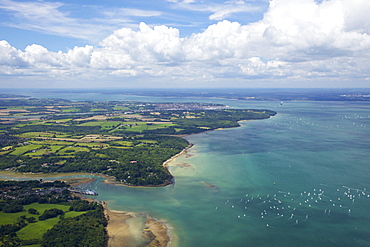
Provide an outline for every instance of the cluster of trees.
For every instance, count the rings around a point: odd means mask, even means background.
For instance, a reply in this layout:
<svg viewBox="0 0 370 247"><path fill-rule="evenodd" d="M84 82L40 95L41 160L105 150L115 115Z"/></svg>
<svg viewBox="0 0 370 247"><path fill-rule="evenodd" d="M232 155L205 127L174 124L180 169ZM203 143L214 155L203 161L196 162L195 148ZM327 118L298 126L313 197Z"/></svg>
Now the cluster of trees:
<svg viewBox="0 0 370 247"><path fill-rule="evenodd" d="M186 115L182 112L177 113L180 117L171 121L179 125L177 127L186 130L190 128L195 130L200 127L207 127L208 129L227 128L236 127L240 126L237 121L244 120L259 119L263 119L268 118L275 115L276 112L268 110L257 110L235 109L203 111L200 110L194 111L191 112L194 118L186 118Z"/></svg>
<svg viewBox="0 0 370 247"><path fill-rule="evenodd" d="M85 126L63 125L58 125L56 124L52 125L48 125L42 124L38 125L34 124L36 125L26 125L16 129L13 129L9 130L9 133L14 135L29 132L61 132L66 133L72 135L79 135L88 133L93 134L97 134L102 132L100 127L98 126Z"/></svg>
<svg viewBox="0 0 370 247"><path fill-rule="evenodd" d="M9 135L8 133L3 133L1 134L0 135L0 148L7 146L14 145L15 145L21 141L22 139L18 137Z"/></svg>
<svg viewBox="0 0 370 247"><path fill-rule="evenodd" d="M41 220L42 221L47 219L56 217L60 215L64 215L64 211L60 209L54 208L50 209L48 209L44 211L44 212L40 217L39 215L39 220Z"/></svg>
<svg viewBox="0 0 370 247"><path fill-rule="evenodd" d="M63 181L56 180L54 181L50 181L44 182L41 178L40 180L36 180L16 181L12 180L0 181L0 189L3 190L6 188L8 190L13 190L19 193L23 192L20 190L24 189L41 188L45 189L53 187L59 188L68 187L70 186Z"/></svg>
<svg viewBox="0 0 370 247"><path fill-rule="evenodd" d="M190 112L181 110L161 111L159 117L163 119L169 119L178 126L172 126L162 129L146 130L141 133L156 134L191 134L198 133L202 132L206 130L211 130L219 128L227 128L236 127L240 126L238 121L242 120L259 119L263 119L268 118L275 115L276 112L268 110L259 110L233 109L221 109L217 110L191 110ZM187 118L190 114L191 118ZM172 117L176 116L176 118Z"/></svg>
<svg viewBox="0 0 370 247"><path fill-rule="evenodd" d="M107 234L105 228L107 221L104 215L103 208L101 205L95 202L90 202L82 200L78 197L73 197L68 190L69 197L58 204L69 205L69 211L87 212L76 217L66 218L63 217L65 213L63 210L55 208L45 210L42 215L38 216L39 212L33 208L28 209L28 213L35 215L35 217L26 217L26 215L20 216L14 224L0 224L0 246L21 246L25 245L38 244L44 247L59 246L106 246ZM35 201L26 200L30 192L35 191L44 192L48 189L53 188L63 188L68 186L63 182L58 181L52 182L43 182L36 179L31 181L0 181L0 188L1 208L4 213L13 213L11 212L5 212L3 209L10 205L19 205L23 207L24 203L32 203ZM17 236L17 232L28 224L32 224L38 220L46 220L50 218L59 217L59 222L46 232L41 239L22 240ZM59 194L50 192L48 196L58 198ZM38 199L42 199L44 195L40 193L33 195ZM10 196L8 195L16 195L17 197Z"/></svg>
<svg viewBox="0 0 370 247"><path fill-rule="evenodd" d="M107 225L107 221L104 215L103 208L100 206L95 209L88 212L79 216L62 220L52 228L45 233L42 239L41 244L42 247L71 246L106 246L107 240L107 234L105 228Z"/></svg>
<svg viewBox="0 0 370 247"><path fill-rule="evenodd" d="M119 181L132 185L139 185L143 186L148 185L162 185L171 183L173 178L163 166L163 162L180 152L189 144L185 139L173 136L145 135L131 139L134 144L141 144L134 148L123 149L119 148L92 149L88 152L76 152L70 157L63 157L53 154L42 156L37 159L27 156L0 156L0 161L2 168L17 166L17 171L22 172L32 172L36 173L41 172L45 173L56 172L80 172L101 173L113 176ZM152 142L145 144L145 140L151 140ZM63 164L59 163L62 158L64 160ZM40 164L48 164L46 167Z"/></svg>
<svg viewBox="0 0 370 247"><path fill-rule="evenodd" d="M171 183L173 178L162 165L164 161L177 154L189 144L185 139L171 135L176 135L198 133L219 128L239 127L238 121L243 120L268 118L277 112L266 110L224 109L208 110L202 108L202 104L194 103L189 105L197 110L157 110L155 117L159 119L167 119L177 125L137 132L126 129L116 129L112 133L110 129L99 126L79 126L81 122L73 121L79 115L67 115L73 120L61 124L56 122L44 123L20 124L16 128L4 127L8 134L1 134L8 139L7 144L16 142L17 138L11 139L15 135L30 132L62 133L73 136L83 136L88 134L113 135L123 137L130 142L133 146L123 148L119 147L112 142L106 142L110 146L98 149L90 147L83 147L85 151L70 149L60 154L46 151L41 155L35 156L26 154L18 156L12 154L0 155L0 169L12 168L20 172L48 173L53 172L85 172L102 173L114 176L117 180L130 185L163 185ZM52 100L40 100L33 99L24 106L32 105L41 108L49 104L60 105L77 108L90 114L92 109L104 109L108 112L113 112L116 106L121 109L126 108L132 110L144 110L135 113L153 117L150 111L156 108L155 104L129 102L125 104L121 102L76 102ZM50 114L46 120L65 118L65 115ZM47 145L39 149L49 149ZM145 139L152 142L140 142ZM183 105L177 105L180 109ZM118 120L125 120L123 117ZM112 124L112 129L116 125Z"/></svg>
<svg viewBox="0 0 370 247"><path fill-rule="evenodd" d="M2 202L0 205L1 209L1 211L5 212L6 213L15 213L24 211L24 209L23 205L16 202L14 203L8 203L10 204Z"/></svg>
<svg viewBox="0 0 370 247"><path fill-rule="evenodd" d="M18 231L27 225L27 224L24 219L19 219L16 223L12 224L8 224L0 225L0 236L0 240L2 239L1 237L6 237L4 236L9 235L13 237L16 236L16 232Z"/></svg>
<svg viewBox="0 0 370 247"><path fill-rule="evenodd" d="M71 201L69 211L75 211L79 212L83 211L96 210L100 208L98 204L94 202L90 202L83 200L76 200L72 202Z"/></svg>

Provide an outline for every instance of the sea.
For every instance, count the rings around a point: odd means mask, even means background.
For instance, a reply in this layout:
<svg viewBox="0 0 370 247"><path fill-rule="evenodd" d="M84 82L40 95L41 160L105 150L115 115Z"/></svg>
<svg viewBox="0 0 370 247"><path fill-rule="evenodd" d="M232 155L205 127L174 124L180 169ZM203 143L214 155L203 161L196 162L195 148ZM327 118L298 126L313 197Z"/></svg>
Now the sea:
<svg viewBox="0 0 370 247"><path fill-rule="evenodd" d="M180 98L176 97L142 96L116 94L82 93L48 93L34 91L26 94L34 97L53 98L61 98L75 100L123 100L147 102L198 102L219 103L238 108L268 109L276 111L277 115L269 119L240 122L241 127L210 131L185 137L189 142L195 144L186 153L174 159L168 168L175 178L175 183L166 187L154 188L142 188L110 185L103 183L103 179L98 177L96 181L84 186L99 193L95 199L107 202L109 209L136 213L137 218L130 219L140 225L148 214L152 217L166 221L170 227L173 238L171 246L188 247L197 246L201 247L274 246L278 247L301 246L335 247L362 246L370 246L370 102L324 101L261 101L192 97ZM141 239L132 237L132 246L142 245Z"/></svg>

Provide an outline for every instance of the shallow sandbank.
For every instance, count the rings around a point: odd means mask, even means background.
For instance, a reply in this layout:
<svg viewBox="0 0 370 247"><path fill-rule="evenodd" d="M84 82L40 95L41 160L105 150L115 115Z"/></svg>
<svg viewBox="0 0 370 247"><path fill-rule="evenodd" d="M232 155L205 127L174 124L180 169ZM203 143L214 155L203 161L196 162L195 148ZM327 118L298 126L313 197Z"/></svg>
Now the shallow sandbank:
<svg viewBox="0 0 370 247"><path fill-rule="evenodd" d="M163 166L167 167L173 160L182 155L187 154L188 148L189 150L192 146L193 147L194 144L190 144L179 153L173 156L169 159L163 163Z"/></svg>
<svg viewBox="0 0 370 247"><path fill-rule="evenodd" d="M130 231L128 230L129 226L126 222L129 219L133 217L129 214L130 213L110 210L107 207L105 203L103 203L104 209L105 214L108 221L108 224L106 228L108 235L108 247L121 247L130 246Z"/></svg>
<svg viewBox="0 0 370 247"><path fill-rule="evenodd" d="M142 215L126 212L111 210L109 210L107 206L103 201L103 205L105 210L105 214L108 220L107 230L108 236L108 247L128 247L132 246L165 247L169 246L171 242L171 236L169 231L169 227L167 223L153 218L147 215L145 219Z"/></svg>
<svg viewBox="0 0 370 247"><path fill-rule="evenodd" d="M169 245L171 241L171 237L169 233L169 227L167 223L163 221L160 221L156 219L152 218L148 215L147 214L147 219L146 224L147 228L144 229L144 233L146 230L146 232L150 231L154 236L148 246L152 247L156 246L160 247L169 246Z"/></svg>

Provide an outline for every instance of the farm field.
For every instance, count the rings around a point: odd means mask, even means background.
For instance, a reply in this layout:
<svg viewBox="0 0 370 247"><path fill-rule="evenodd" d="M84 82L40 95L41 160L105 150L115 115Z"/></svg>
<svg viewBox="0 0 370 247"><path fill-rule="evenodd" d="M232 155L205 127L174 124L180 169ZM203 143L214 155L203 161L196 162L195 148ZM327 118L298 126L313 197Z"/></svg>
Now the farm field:
<svg viewBox="0 0 370 247"><path fill-rule="evenodd" d="M80 198L75 196L74 192L67 183L58 180L54 181L31 180L19 181L6 180L0 182L0 200L1 204L0 211L0 246L56 246L54 241L59 238L57 241L60 246L72 246L70 243L62 245L63 239L68 240L74 238L72 242L78 246L102 246L105 238L104 226L106 222L102 206L96 202L89 202ZM90 244L79 244L80 240L90 242ZM94 237L100 235L99 241ZM96 239L91 243L92 238Z"/></svg>
<svg viewBox="0 0 370 247"><path fill-rule="evenodd" d="M56 204L46 204L32 203L34 204L26 205L24 207L25 211L21 212L13 213L5 213L1 211L0 212L0 225L11 224L15 223L19 217L20 218L23 214L27 217L34 217L35 215L28 213L28 209L31 208L35 208L40 214L41 215L45 210L53 208L57 208L62 210L66 212L69 211L69 206L62 205Z"/></svg>
<svg viewBox="0 0 370 247"><path fill-rule="evenodd" d="M115 177L117 181L130 185L153 186L162 186L172 183L173 177L163 165L164 162L180 152L190 144L180 136L186 134L191 134L219 128L235 127L239 126L238 121L242 120L267 118L277 113L272 111L264 110L232 109L219 105L200 103L159 104L138 102L76 102L59 99L46 99L8 100L0 99L0 110L8 117L0 119L0 133L2 142L0 142L0 170L27 173L58 173L77 172L98 173ZM36 115L31 120L29 115ZM23 118L16 114L24 114Z"/></svg>
<svg viewBox="0 0 370 247"><path fill-rule="evenodd" d="M58 218L52 218L46 220L28 224L28 225L17 232L17 236L22 239L24 240L35 239L41 239L44 234L56 224L61 220ZM85 212L78 212L73 211L69 212L65 212L65 214L64 218L68 218L75 217L82 214L87 213Z"/></svg>

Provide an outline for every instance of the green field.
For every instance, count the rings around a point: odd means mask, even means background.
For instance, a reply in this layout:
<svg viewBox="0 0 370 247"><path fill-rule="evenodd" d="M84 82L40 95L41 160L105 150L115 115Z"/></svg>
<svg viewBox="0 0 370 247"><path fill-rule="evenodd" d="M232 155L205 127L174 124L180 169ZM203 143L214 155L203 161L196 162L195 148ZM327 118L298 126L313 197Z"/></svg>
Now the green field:
<svg viewBox="0 0 370 247"><path fill-rule="evenodd" d="M93 142L95 143L75 143L74 146L79 147L83 147L96 148L109 147L109 145L105 143L99 143Z"/></svg>
<svg viewBox="0 0 370 247"><path fill-rule="evenodd" d="M15 127L19 128L30 125L37 125L41 123L38 121L28 121L27 123L17 124L16 123Z"/></svg>
<svg viewBox="0 0 370 247"><path fill-rule="evenodd" d="M33 144L48 145L57 145L61 146L70 145L74 143L74 142L63 141L55 140L50 139L50 140L34 141L28 141Z"/></svg>
<svg viewBox="0 0 370 247"><path fill-rule="evenodd" d="M51 148L51 152L55 152L54 153L58 151L59 150L65 146L61 146L53 145L48 148Z"/></svg>
<svg viewBox="0 0 370 247"><path fill-rule="evenodd" d="M86 122L78 125L79 126L100 126L106 121L88 121L90 122Z"/></svg>
<svg viewBox="0 0 370 247"><path fill-rule="evenodd" d="M150 130L162 128L165 128L173 126L177 126L177 124L167 123L165 124L158 124L148 125L148 129Z"/></svg>
<svg viewBox="0 0 370 247"><path fill-rule="evenodd" d="M155 140L139 140L143 143L152 144L156 144L159 143Z"/></svg>
<svg viewBox="0 0 370 247"><path fill-rule="evenodd" d="M23 133L19 135L20 137L27 138L42 137L52 137L54 134L46 132L25 132L27 133Z"/></svg>
<svg viewBox="0 0 370 247"><path fill-rule="evenodd" d="M3 121L7 124L0 127L0 133L5 141L0 148L0 168L26 173L49 172L69 172L85 170L91 172L106 173L129 185L165 185L172 182L171 176L162 165L162 161L166 160L180 152L190 143L176 134L184 135L202 132L212 129L238 127L238 120L261 119L266 119L276 114L276 112L265 110L259 112L246 109L232 109L208 110L211 105L192 103L182 111L183 104L170 104L162 110L163 104L158 109L155 103L135 102L78 102L56 99L32 99L33 103L28 100L16 100L14 107L33 105L30 113L44 116L33 120L17 118ZM111 160L118 160L123 166L113 166L108 169L107 163ZM45 116L44 111L53 110L62 110L64 114L49 111ZM156 166L156 172L145 168ZM127 179L127 175L131 172L136 174ZM128 111L123 114L115 111ZM138 164L129 161L138 160ZM11 146L10 150L2 149ZM16 113L23 114L20 109Z"/></svg>
<svg viewBox="0 0 370 247"><path fill-rule="evenodd" d="M120 106L117 105L113 107L113 110L118 111L125 111L130 110L128 107Z"/></svg>
<svg viewBox="0 0 370 247"><path fill-rule="evenodd" d="M123 122L119 121L92 121L84 123L83 123L78 126L100 126L101 128L102 129L107 130L115 128L121 124Z"/></svg>
<svg viewBox="0 0 370 247"><path fill-rule="evenodd" d="M145 130L153 130L162 128L166 128L172 126L177 126L177 124L168 123L164 124L148 124L145 122L123 122L122 124L124 125L125 129L125 131L130 131L141 132Z"/></svg>
<svg viewBox="0 0 370 247"><path fill-rule="evenodd" d="M91 151L87 148L85 147L81 147L67 146L69 147L64 147L64 148L59 150L58 153L58 154L62 155L69 154L74 154L76 152L80 152L84 151L87 152Z"/></svg>
<svg viewBox="0 0 370 247"><path fill-rule="evenodd" d="M99 108L94 108L89 111L94 112L105 111L109 111L107 109Z"/></svg>
<svg viewBox="0 0 370 247"><path fill-rule="evenodd" d="M59 150L63 148L65 146L55 145L51 145L49 146L48 147L48 148L36 150L35 152L26 153L25 155L32 156L39 156L49 153L55 153Z"/></svg>
<svg viewBox="0 0 370 247"><path fill-rule="evenodd" d="M42 215L43 212L47 209L55 208L60 209L66 212L67 211L69 210L69 206L62 205L56 204L45 204L33 203L29 205L25 205L24 208L26 211L15 213L5 213L1 211L0 212L0 225L8 224L12 224L15 223L20 216L25 215L27 218L32 217L38 218L38 215L29 214L27 210L30 208L34 208L35 209Z"/></svg>
<svg viewBox="0 0 370 247"><path fill-rule="evenodd" d="M60 221L59 217L55 217L57 218L52 218L42 221L38 221L34 223L30 223L26 226L17 232L17 236L22 239L24 240L35 239L41 239L43 235L44 234L56 224ZM84 213L85 213L85 211L81 212L70 211L72 212L66 212L65 214L65 218L75 217Z"/></svg>
<svg viewBox="0 0 370 247"><path fill-rule="evenodd" d="M65 119L55 120L56 123L60 123L67 122L72 120L72 118L67 118L69 119Z"/></svg>
<svg viewBox="0 0 370 247"><path fill-rule="evenodd" d="M116 127L122 123L121 121L108 121L104 122L101 126L102 129L111 129Z"/></svg>
<svg viewBox="0 0 370 247"><path fill-rule="evenodd" d="M62 110L62 112L68 113L73 112L79 112L80 110L80 108L74 107L70 107L72 108L67 108Z"/></svg>
<svg viewBox="0 0 370 247"><path fill-rule="evenodd" d="M34 223L30 223L17 232L17 236L21 239L25 240L34 239L41 239L43 235L44 234L56 224L61 220L57 217L53 218L42 221L39 221Z"/></svg>
<svg viewBox="0 0 370 247"><path fill-rule="evenodd" d="M33 203L25 206L24 205L25 211L16 213L8 213L0 212L0 225L11 224L15 223L19 217L24 216L28 218L33 217L37 220L40 215L42 215L45 210L55 208L63 210L65 214L64 218L75 217L82 214L87 211L78 212L72 211L68 211L70 206L55 204L45 204ZM55 224L59 222L60 218L56 217L52 218L42 221L37 221L34 223L30 223L26 226L17 232L17 236L21 239L25 240L34 239L41 239L43 234L48 230L52 228ZM37 210L40 214L39 215L29 214L28 211L29 208L33 208Z"/></svg>
<svg viewBox="0 0 370 247"><path fill-rule="evenodd" d="M11 150L7 151L2 151L0 152L0 156L8 154L10 151Z"/></svg>
<svg viewBox="0 0 370 247"><path fill-rule="evenodd" d="M111 145L126 146L133 146L133 143L129 141L114 141L110 143L112 144Z"/></svg>
<svg viewBox="0 0 370 247"><path fill-rule="evenodd" d="M16 147L14 151L9 154L16 155L21 155L27 152L34 150L36 150L42 147L42 145L32 144L27 145L18 147Z"/></svg>
<svg viewBox="0 0 370 247"><path fill-rule="evenodd" d="M9 106L11 107L6 107L7 109L18 110L27 108L28 107L23 107Z"/></svg>
<svg viewBox="0 0 370 247"><path fill-rule="evenodd" d="M25 155L30 156L40 156L46 154L46 153L52 151L49 149L38 149L40 150L36 150L35 152L26 153Z"/></svg>
<svg viewBox="0 0 370 247"><path fill-rule="evenodd" d="M21 134L20 133L19 137L26 138L34 138L41 137L54 138L52 137L59 138L65 138L70 136L64 133L58 132L49 133L51 132L26 132Z"/></svg>

